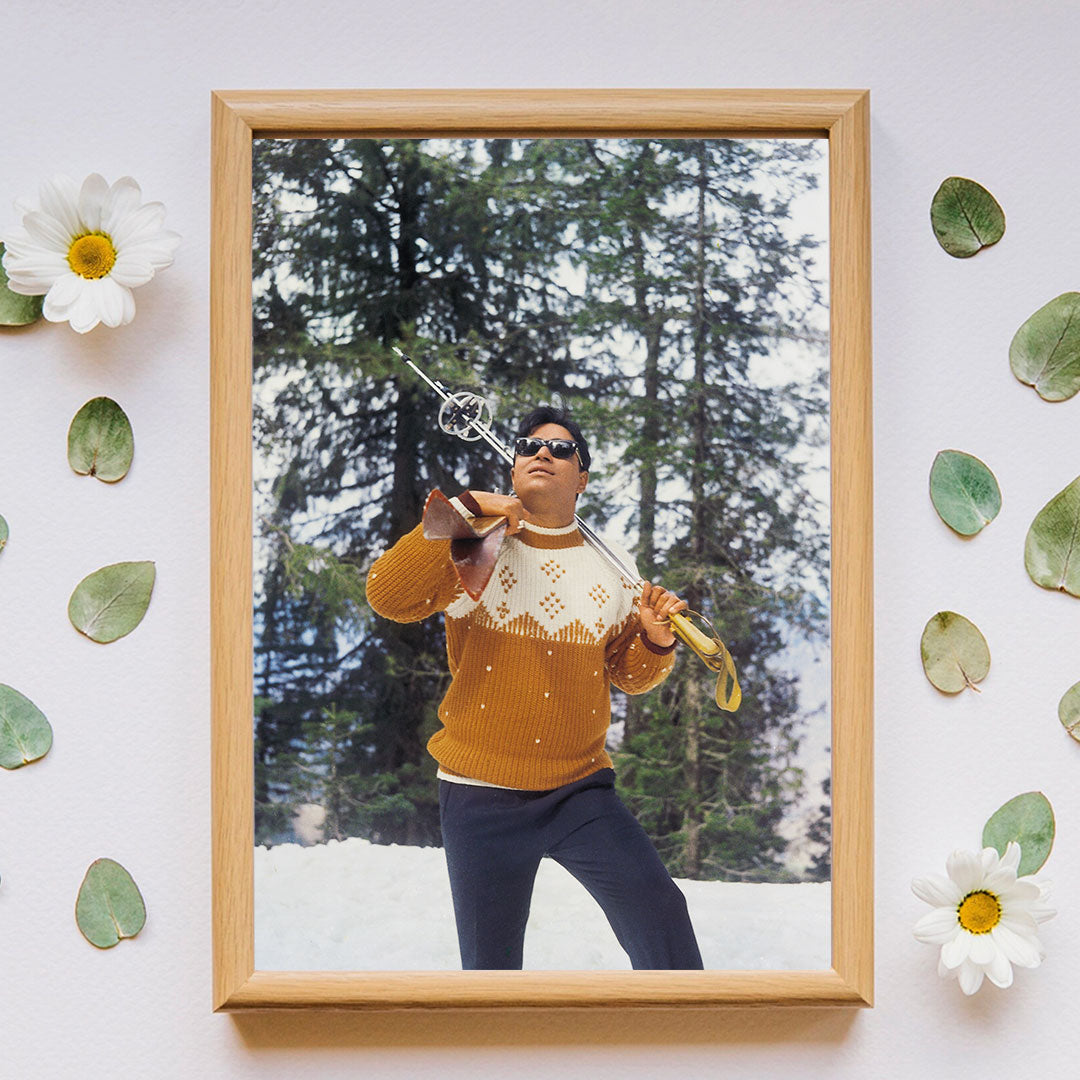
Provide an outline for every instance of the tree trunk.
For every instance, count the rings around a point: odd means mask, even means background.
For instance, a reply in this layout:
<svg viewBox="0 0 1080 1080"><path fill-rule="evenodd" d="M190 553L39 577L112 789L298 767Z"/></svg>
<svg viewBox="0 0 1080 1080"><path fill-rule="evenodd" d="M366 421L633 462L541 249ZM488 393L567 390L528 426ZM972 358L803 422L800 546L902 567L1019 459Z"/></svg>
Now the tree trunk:
<svg viewBox="0 0 1080 1080"><path fill-rule="evenodd" d="M639 462L639 507L638 572L647 580L654 581L656 572L656 546L657 472L656 449L662 434L659 405L659 361L663 322L663 315L649 311L643 236L639 229L634 233L632 245L634 272L635 315L646 343L646 354L644 370L644 391L641 403L643 452ZM643 722L643 703L632 697L628 701L624 736L629 737L640 730Z"/></svg>
<svg viewBox="0 0 1080 1080"><path fill-rule="evenodd" d="M690 546L693 561L691 582L685 597L691 609L700 610L704 590L701 578L705 543L706 516L704 475L708 444L705 374L706 336L706 192L708 180L703 145L698 156L698 200L694 239L696 258L694 290L693 356L694 368L690 391L693 458L691 469L691 491L692 509ZM686 835L685 874L696 879L701 873L700 831L703 823L703 803L701 755L701 686L695 670L688 673L685 691L685 750L684 769L687 785L687 803L684 818L684 830Z"/></svg>
<svg viewBox="0 0 1080 1080"><path fill-rule="evenodd" d="M688 796L683 822L685 837L683 872L686 877L696 879L701 878L701 850L700 833L703 822L701 809L702 799L702 773L700 753L700 742L701 684L695 672L690 672L685 689L684 698L686 725L684 771Z"/></svg>
<svg viewBox="0 0 1080 1080"><path fill-rule="evenodd" d="M389 499L391 543L416 526L425 495L420 484L421 433L430 423L430 403L421 400L418 388L400 386L395 411L392 491ZM416 287L418 276L417 226L422 199L419 155L414 145L411 154L403 150L404 161L397 186L397 237L396 241L398 302L385 316L386 345L399 338L406 326L414 324L419 314ZM418 732L428 701L429 683L411 674L404 679L401 714L394 719L394 735L387 746L382 768L395 772L403 765L420 763L424 754ZM416 670L416 658L424 653L428 630L420 623L388 623L384 631L389 639L388 650L406 670Z"/></svg>

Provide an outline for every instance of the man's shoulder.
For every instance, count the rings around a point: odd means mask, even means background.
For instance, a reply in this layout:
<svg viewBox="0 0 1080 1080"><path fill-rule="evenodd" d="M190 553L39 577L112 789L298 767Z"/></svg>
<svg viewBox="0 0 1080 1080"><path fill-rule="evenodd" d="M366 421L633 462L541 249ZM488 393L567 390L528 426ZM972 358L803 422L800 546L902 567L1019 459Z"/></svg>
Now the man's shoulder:
<svg viewBox="0 0 1080 1080"><path fill-rule="evenodd" d="M637 575L636 559L631 552L621 545L603 537L603 543L620 562ZM602 552L594 548L586 542L585 548L591 553L591 557L609 569L613 573L621 577L619 570L604 556Z"/></svg>

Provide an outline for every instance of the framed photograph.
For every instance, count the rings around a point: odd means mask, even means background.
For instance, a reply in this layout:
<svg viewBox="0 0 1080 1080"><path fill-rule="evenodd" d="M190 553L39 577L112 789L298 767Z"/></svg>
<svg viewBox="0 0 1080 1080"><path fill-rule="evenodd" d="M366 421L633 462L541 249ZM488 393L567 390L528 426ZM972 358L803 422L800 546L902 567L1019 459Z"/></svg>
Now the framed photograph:
<svg viewBox="0 0 1080 1080"><path fill-rule="evenodd" d="M871 323L868 93L833 90L223 91L212 95L211 408L214 1009L333 1007L378 1010L873 1004ZM580 822L539 841L515 915L501 887L478 902L488 922L513 921L519 954L504 964L470 959L463 893L491 852L457 831L464 815L527 802L536 821L579 783L619 805L681 911L649 918L668 935L687 918L693 959L654 944L643 913L618 912L571 850ZM535 521L497 546L493 574L474 589L419 524L435 489L466 519L520 502ZM638 597L651 581L689 603L699 638L670 651L664 618ZM555 527L518 465L536 458L539 489L568 473L575 524ZM617 552L624 565L578 581L577 528ZM494 654L486 675L463 674L463 627ZM536 595L516 588L524 549L536 548ZM414 551L441 551L442 578L405 566ZM743 698L733 702L722 656L731 655ZM596 648L601 669L570 676ZM563 411L521 424L538 405ZM522 669L523 641L542 659Z"/></svg>

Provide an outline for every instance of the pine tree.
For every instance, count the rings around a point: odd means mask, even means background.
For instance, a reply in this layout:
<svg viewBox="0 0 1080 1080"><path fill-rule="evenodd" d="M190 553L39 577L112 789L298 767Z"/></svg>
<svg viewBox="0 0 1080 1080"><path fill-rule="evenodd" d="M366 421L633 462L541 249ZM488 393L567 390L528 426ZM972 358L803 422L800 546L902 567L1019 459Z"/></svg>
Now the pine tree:
<svg viewBox="0 0 1080 1080"><path fill-rule="evenodd" d="M712 703L714 677L685 655L661 690L614 709L628 721L618 763L621 788L676 873L744 880L783 877L782 815L798 794L798 680L775 661L789 635L823 632L827 542L807 480L806 447L826 437L827 375L811 384L762 386L758 369L782 335L814 337L800 285L813 296L812 243L785 230L789 200L810 184L810 144L719 140L564 140L452 141L304 140L260 143L256 154L255 431L264 467L256 653L257 822L264 836L281 831L290 802L323 801L332 831L406 843L438 841L432 763L424 751L447 680L440 618L402 627L373 616L363 599L362 578L374 555L416 524L428 490L493 489L506 482L503 463L481 447L465 447L432 426L437 401L388 351L399 342L449 387L482 389L511 417L544 400L563 401L617 465L593 475L582 512L594 524L630 521L642 571L678 591L717 623L736 655L746 698L737 716L718 713Z"/></svg>
<svg viewBox="0 0 1080 1080"><path fill-rule="evenodd" d="M495 455L472 452L433 426L437 404L426 387L391 354L389 345L401 343L437 377L457 388L479 378L515 412L525 398L551 397L566 390L574 368L566 345L573 301L554 278L564 227L544 194L546 162L527 146L459 141L432 149L417 140L261 141L256 152L255 438L268 475L262 477L261 586L256 622L258 834L281 830L285 803L299 801L295 768L305 748L335 739L326 710L356 717L367 737L350 741L343 765L359 777L377 778L380 797L397 799L397 825L380 824L379 838L414 844L439 840L433 763L424 751L447 680L441 618L401 625L373 617L363 598L362 576L375 555L416 525L429 490L492 489L505 482L505 467ZM368 808L355 808L351 827L374 836Z"/></svg>
<svg viewBox="0 0 1080 1080"><path fill-rule="evenodd" d="M824 438L825 381L765 389L756 377L754 364L773 350L779 333L813 337L813 325L792 291L816 288L808 266L814 244L783 230L790 199L814 181L804 166L816 151L806 144L644 140L581 146L577 154L584 175L587 156L598 165L577 185L582 243L578 256L588 275L588 300L580 318L615 340L631 335L641 364L617 395L617 424L609 427L622 442L623 468L637 480L638 555L644 573L657 571L663 581L722 627L739 663L745 698L737 717L716 714L711 677L688 658L659 693L628 705L626 735L618 762L622 792L635 806L675 872L695 877L782 878L781 818L800 793L801 773L793 763L797 743L798 689L794 679L763 659L778 654L792 629L811 635L826 628L822 596L828 557L815 501L808 492L799 448Z"/></svg>

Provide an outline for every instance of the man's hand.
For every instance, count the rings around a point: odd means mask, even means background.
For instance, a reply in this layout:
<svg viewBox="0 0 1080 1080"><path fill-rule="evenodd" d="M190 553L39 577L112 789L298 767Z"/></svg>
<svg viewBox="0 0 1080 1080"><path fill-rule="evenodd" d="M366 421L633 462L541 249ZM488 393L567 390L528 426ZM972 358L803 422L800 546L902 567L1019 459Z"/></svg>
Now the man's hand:
<svg viewBox="0 0 1080 1080"><path fill-rule="evenodd" d="M673 593L658 585L653 585L646 581L639 602L639 612L643 630L652 642L661 647L671 646L675 639L668 623L671 614L685 610L688 606L686 602L680 599Z"/></svg>
<svg viewBox="0 0 1080 1080"><path fill-rule="evenodd" d="M469 493L479 506L481 516L505 516L508 522L507 535L512 535L520 531L523 522L532 520L531 516L525 509L520 499L515 496L479 491L470 491Z"/></svg>

